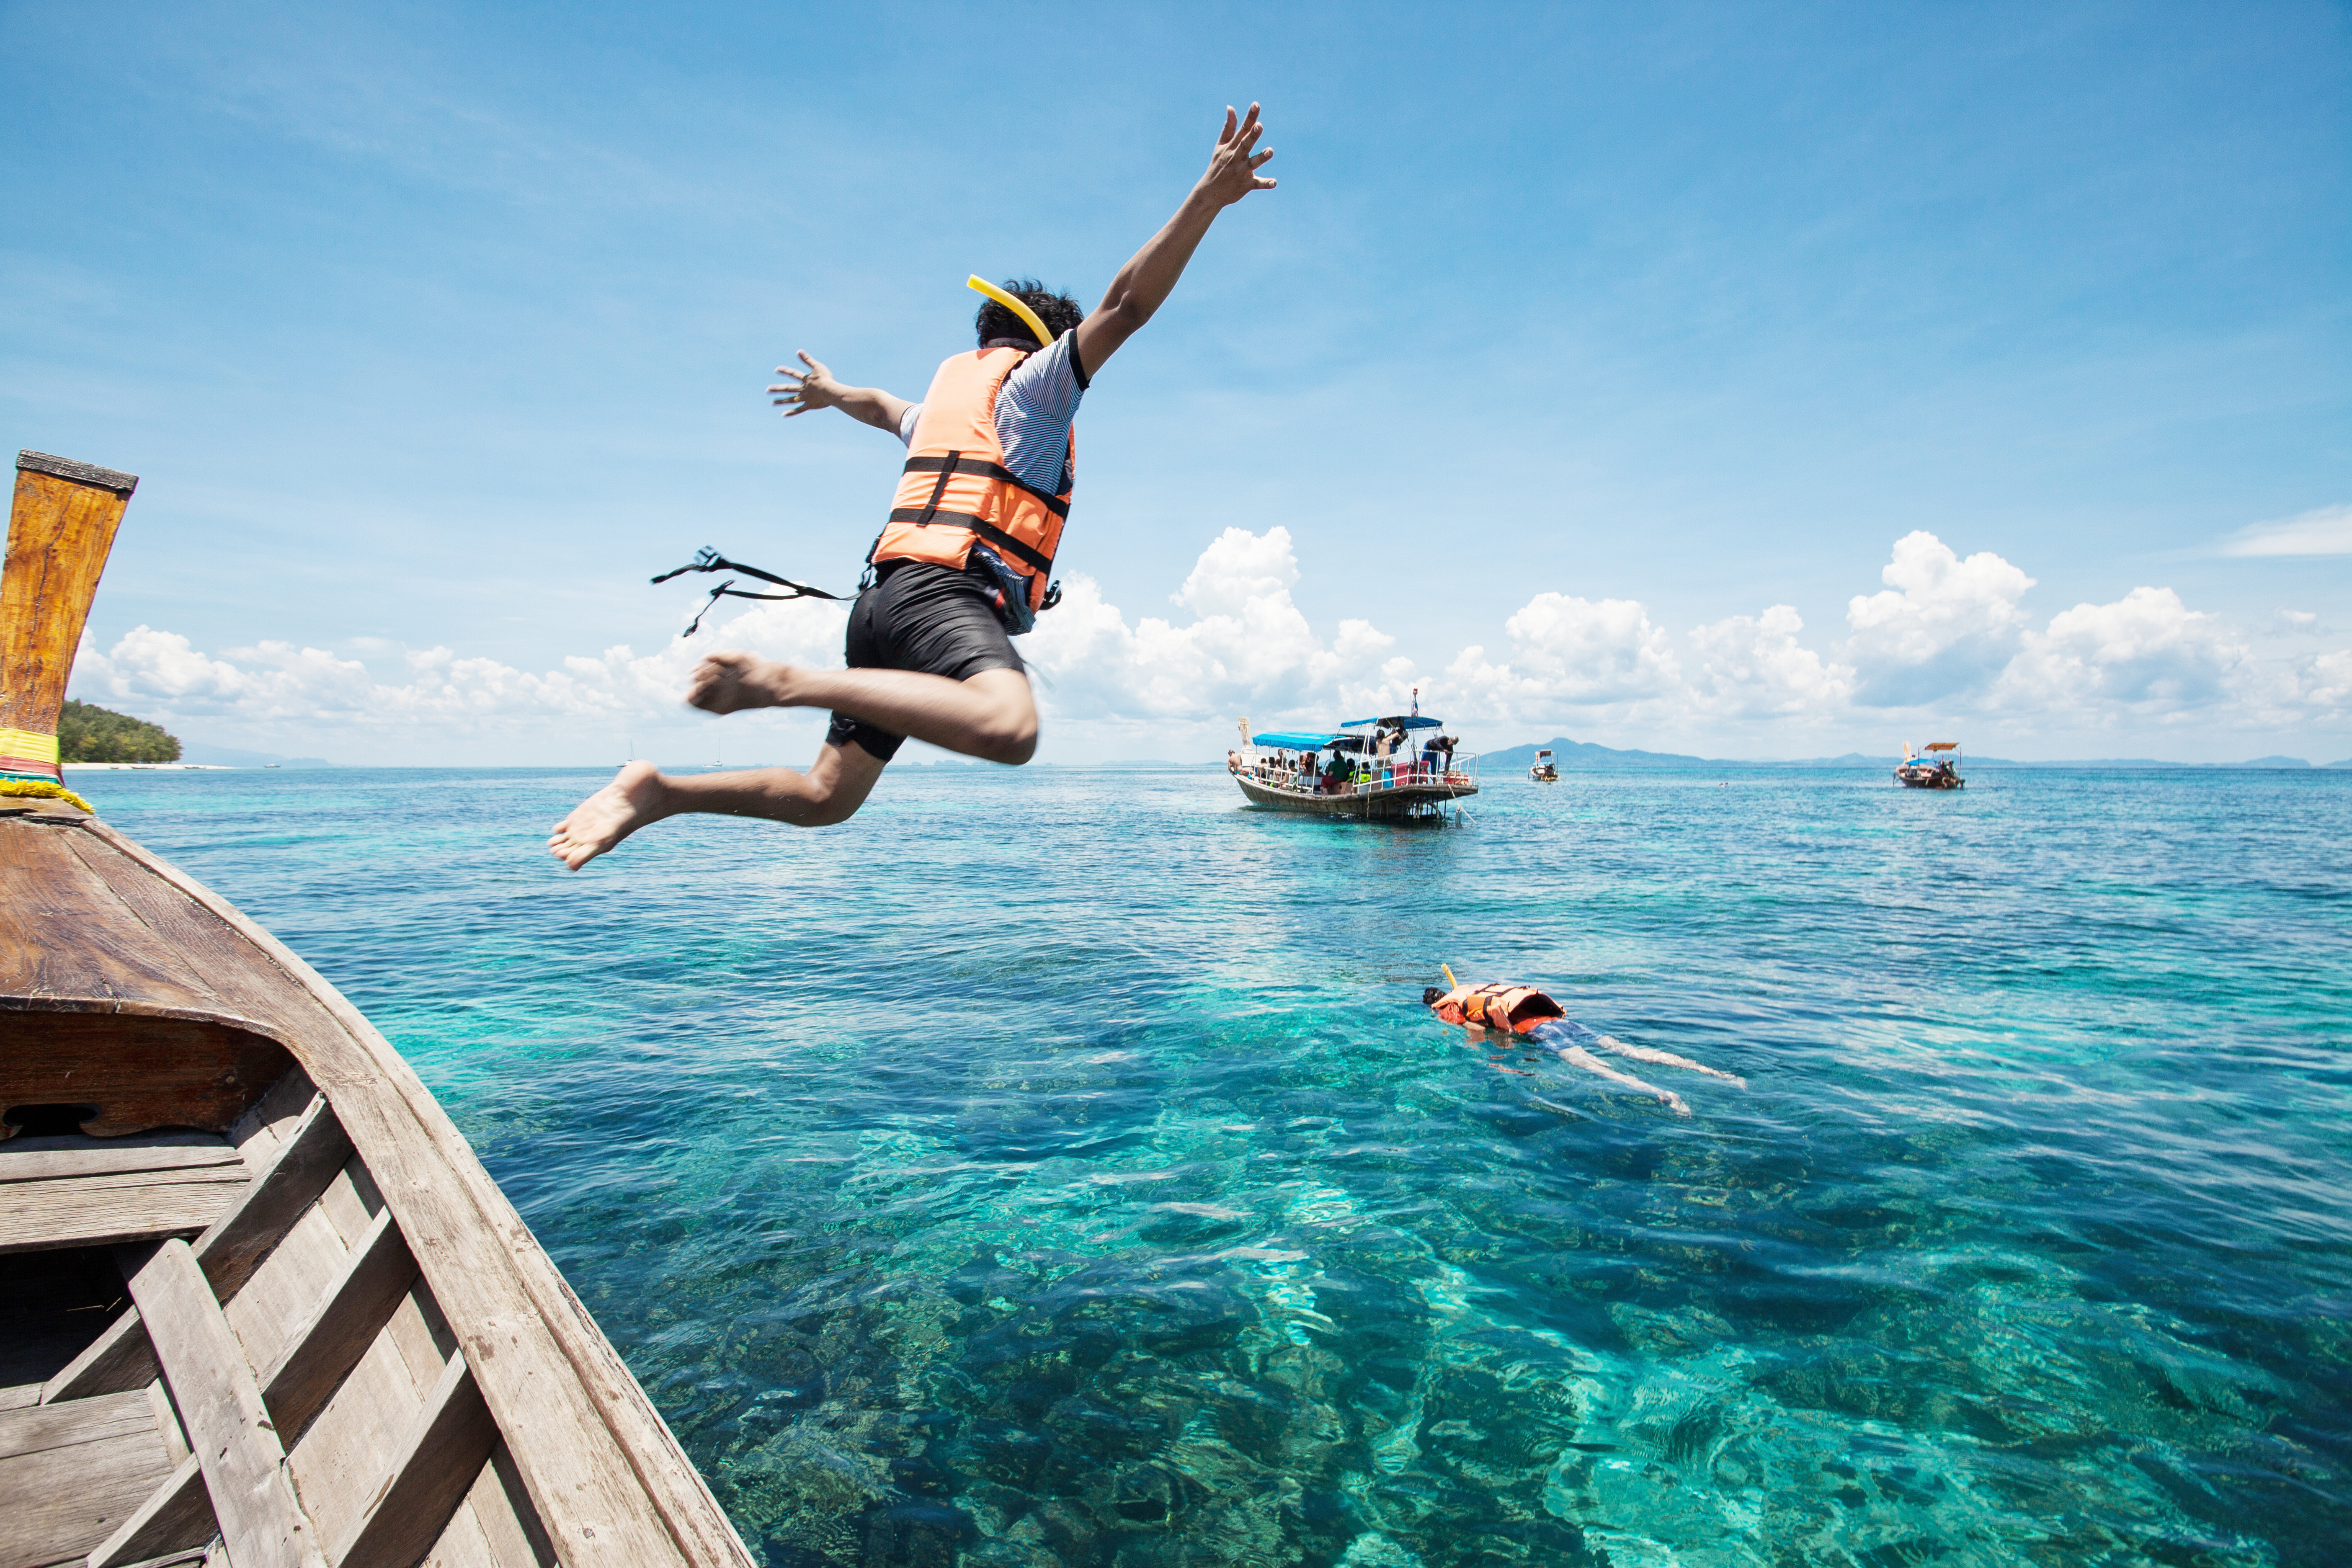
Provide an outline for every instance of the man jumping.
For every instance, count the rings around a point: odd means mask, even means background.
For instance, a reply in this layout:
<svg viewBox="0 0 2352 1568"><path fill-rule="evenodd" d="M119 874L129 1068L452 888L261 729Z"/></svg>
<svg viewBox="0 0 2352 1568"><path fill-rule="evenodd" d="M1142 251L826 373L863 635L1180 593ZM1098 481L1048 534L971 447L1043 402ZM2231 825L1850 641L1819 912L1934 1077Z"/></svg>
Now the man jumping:
<svg viewBox="0 0 2352 1568"><path fill-rule="evenodd" d="M859 809L905 738L1013 766L1034 754L1038 720L1024 665L1010 640L1059 597L1049 579L1074 479L1073 419L1093 375L1165 300L1220 210L1276 182L1259 174L1273 150L1253 151L1263 131L1255 103L1241 120L1230 109L1208 168L1172 217L1116 275L1094 313L1033 283L1009 286L1023 312L992 299L977 314L978 350L945 361L921 404L837 382L826 366L802 351L803 370L778 369L790 381L769 389L788 417L830 406L900 437L911 453L846 629L845 670L803 669L735 651L711 654L695 670L685 700L718 715L760 707L827 707L833 718L821 754L805 773L776 768L674 777L635 761L555 826L549 849L573 870L654 820L691 811L759 816L808 827L844 822Z"/></svg>

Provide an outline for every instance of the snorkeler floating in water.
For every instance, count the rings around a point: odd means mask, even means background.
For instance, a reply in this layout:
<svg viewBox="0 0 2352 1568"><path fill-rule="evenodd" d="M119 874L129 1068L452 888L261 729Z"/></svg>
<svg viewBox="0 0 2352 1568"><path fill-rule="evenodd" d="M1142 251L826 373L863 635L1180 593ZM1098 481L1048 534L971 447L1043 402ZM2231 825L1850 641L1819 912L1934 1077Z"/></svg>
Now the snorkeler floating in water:
<svg viewBox="0 0 2352 1568"><path fill-rule="evenodd" d="M651 821L694 811L757 816L809 827L843 822L858 811L906 736L994 763L1021 765L1034 753L1038 721L1024 664L1009 641L1060 596L1050 578L1074 484L1074 413L1093 375L1165 300L1221 210L1276 184L1258 172L1273 153L1255 150L1263 130L1255 103L1242 119L1230 109L1208 168L1170 220L1117 274L1093 314L1033 283L972 284L990 297L977 315L979 348L944 362L921 404L842 383L807 353L772 391L789 416L832 406L902 439L910 453L847 626L845 670L801 669L741 652L714 652L695 670L685 700L717 715L763 707L830 708L833 721L817 760L804 772L775 768L672 778L636 760L554 826L549 850L574 870Z"/></svg>
<svg viewBox="0 0 2352 1568"><path fill-rule="evenodd" d="M1745 1079L1655 1047L1633 1046L1597 1033L1569 1018L1555 999L1534 988L1510 982L1462 985L1457 981L1451 991L1433 986L1424 989L1423 1002L1445 1022L1465 1026L1473 1032L1537 1039L1570 1065L1660 1100L1677 1115L1687 1117L1692 1113L1681 1096L1607 1065L1584 1047L1585 1039L1627 1058L1697 1073L1746 1088ZM1444 969L1448 981L1455 980L1451 969Z"/></svg>

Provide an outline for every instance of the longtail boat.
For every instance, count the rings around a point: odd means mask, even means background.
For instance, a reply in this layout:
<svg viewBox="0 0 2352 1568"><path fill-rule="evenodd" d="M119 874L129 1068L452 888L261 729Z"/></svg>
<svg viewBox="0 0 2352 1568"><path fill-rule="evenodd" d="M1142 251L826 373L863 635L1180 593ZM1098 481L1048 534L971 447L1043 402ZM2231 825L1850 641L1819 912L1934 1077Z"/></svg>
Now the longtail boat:
<svg viewBox="0 0 2352 1568"><path fill-rule="evenodd" d="M31 452L19 455L0 605L0 1568L226 1563L236 1568L524 1568L544 1564L752 1568L754 1560L640 1386L433 1096L384 1037L324 978L228 902L108 825L65 788L55 736L73 653L135 477Z"/></svg>
<svg viewBox="0 0 2352 1568"><path fill-rule="evenodd" d="M1420 715L1416 705L1412 713L1349 721L1329 731L1275 731L1251 735L1245 719L1240 722L1243 744L1228 753L1228 771L1251 804L1284 810L1335 816L1378 818L1438 817L1478 792L1475 756L1454 752L1451 740L1436 741L1440 721Z"/></svg>
<svg viewBox="0 0 2352 1568"><path fill-rule="evenodd" d="M1965 787L1965 779L1959 770L1961 763L1958 743L1954 742L1930 742L1920 752L1915 752L1906 742L1904 758L1894 771L1894 781L1904 787L1931 789L1959 789Z"/></svg>

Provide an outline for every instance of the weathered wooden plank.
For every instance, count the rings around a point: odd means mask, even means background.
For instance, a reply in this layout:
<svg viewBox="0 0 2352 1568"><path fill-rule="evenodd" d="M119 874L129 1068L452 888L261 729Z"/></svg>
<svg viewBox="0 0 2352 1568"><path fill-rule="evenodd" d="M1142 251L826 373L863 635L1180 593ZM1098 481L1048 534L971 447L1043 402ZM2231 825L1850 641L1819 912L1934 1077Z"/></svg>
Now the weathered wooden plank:
<svg viewBox="0 0 2352 1568"><path fill-rule="evenodd" d="M554 1568L558 1559L523 1485L507 1441L500 1441L467 1498L467 1504L476 1516L498 1568Z"/></svg>
<svg viewBox="0 0 2352 1568"><path fill-rule="evenodd" d="M469 1501L462 1499L444 1529L428 1548L420 1568L501 1568L482 1531Z"/></svg>
<svg viewBox="0 0 2352 1568"><path fill-rule="evenodd" d="M320 1207L346 1247L355 1247L383 1206L380 1200L371 1205L360 1196L362 1183L371 1193L373 1185L368 1181L363 1164L354 1157L325 1189L320 1200Z"/></svg>
<svg viewBox="0 0 2352 1568"><path fill-rule="evenodd" d="M202 1232L231 1206L246 1184L241 1173L232 1180L167 1181L120 1185L110 1184L128 1178L101 1178L89 1183L49 1182L0 1185L0 1255L59 1247L116 1244Z"/></svg>
<svg viewBox="0 0 2352 1568"><path fill-rule="evenodd" d="M20 1137L0 1144L0 1184L20 1182L85 1178L161 1172L190 1172L215 1167L234 1167L241 1178L245 1173L243 1160L237 1150L220 1136L196 1132L146 1134L110 1140Z"/></svg>
<svg viewBox="0 0 2352 1568"><path fill-rule="evenodd" d="M225 1309L257 1375L276 1361L290 1339L348 1267L348 1250L320 1207L314 1204L287 1233Z"/></svg>
<svg viewBox="0 0 2352 1568"><path fill-rule="evenodd" d="M139 480L138 476L77 460L27 449L20 449L16 462L19 470L35 470L116 492L127 498L134 491Z"/></svg>
<svg viewBox="0 0 2352 1568"><path fill-rule="evenodd" d="M0 1568L33 1568L79 1556L106 1538L170 1470L171 1464L143 1392L131 1392L58 1406L26 1405L0 1415Z"/></svg>
<svg viewBox="0 0 2352 1568"><path fill-rule="evenodd" d="M481 1470L499 1437L499 1430L462 1354L455 1356L425 1404L361 1515L346 1529L332 1557L340 1568L411 1568L443 1531Z"/></svg>
<svg viewBox="0 0 2352 1568"><path fill-rule="evenodd" d="M154 1188L226 1188L233 1199L247 1185L251 1174L238 1157L227 1163L213 1162L185 1169L134 1170L58 1176L40 1181L0 1183L0 1203L17 1201L29 1205L70 1193L92 1194Z"/></svg>
<svg viewBox="0 0 2352 1568"><path fill-rule="evenodd" d="M0 1388L0 1411L9 1410L40 1403L41 1384L28 1384Z"/></svg>
<svg viewBox="0 0 2352 1568"><path fill-rule="evenodd" d="M751 1566L753 1560L633 1377L416 1075L364 1017L302 961L215 893L95 819L77 827L121 857L109 876L119 880L140 871L171 884L296 983L295 994L236 999L239 1012L268 1024L331 1099L397 1220L510 1444L525 1489L564 1561ZM226 952L199 963L209 976L254 973L251 963ZM173 926L171 939L194 959L196 941Z"/></svg>
<svg viewBox="0 0 2352 1568"><path fill-rule="evenodd" d="M270 1085L262 1096L231 1125L226 1135L253 1167L267 1165L269 1153L288 1139L318 1092L308 1074L296 1065Z"/></svg>
<svg viewBox="0 0 2352 1568"><path fill-rule="evenodd" d="M340 1033L334 1020L299 978L289 973L269 951L252 942L221 912L194 899L171 877L158 875L140 859L121 853L119 847L131 841L78 831L61 834L77 858L124 909L135 915L151 932L151 942L201 976L220 1011L257 1021L282 1040L298 1040L321 1031Z"/></svg>
<svg viewBox="0 0 2352 1568"><path fill-rule="evenodd" d="M223 1300L233 1297L270 1249L313 1203L352 1153L351 1142L325 1096L315 1098L289 1137L277 1151L240 1203L201 1237L198 1256L215 1293Z"/></svg>
<svg viewBox="0 0 2352 1568"><path fill-rule="evenodd" d="M345 1272L258 1381L282 1441L290 1442L304 1428L383 1329L418 1272L389 1209L383 1210L351 1254Z"/></svg>
<svg viewBox="0 0 2352 1568"><path fill-rule="evenodd" d="M86 1568L123 1568L167 1554L204 1547L217 1531L199 1459L191 1454L156 1488L114 1534L89 1552Z"/></svg>
<svg viewBox="0 0 2352 1568"><path fill-rule="evenodd" d="M143 1432L155 1433L161 1453L162 1436L156 1432L152 1412L142 1389L58 1405L31 1405L0 1412L0 1458Z"/></svg>
<svg viewBox="0 0 2352 1568"><path fill-rule="evenodd" d="M290 1135L268 1153L270 1163L257 1173L240 1200L198 1236L193 1247L218 1299L232 1299L265 1253L308 1206L351 1153L350 1142L323 1096L314 1098ZM45 1387L45 1403L143 1385L158 1373L139 1311L135 1309L117 1320Z"/></svg>
<svg viewBox="0 0 2352 1568"><path fill-rule="evenodd" d="M179 955L155 943L144 924L73 851L79 826L14 818L0 821L0 875L11 895L0 907L0 994L32 1001L84 999L102 1005L123 1001L203 1014L220 1010L215 993ZM71 942L57 941L58 932L72 932Z"/></svg>
<svg viewBox="0 0 2352 1568"><path fill-rule="evenodd" d="M172 1462L175 1464L187 1458L191 1451L175 1411L172 1406L167 1390L159 1377L148 1384L145 1392L151 1410Z"/></svg>
<svg viewBox="0 0 2352 1568"><path fill-rule="evenodd" d="M321 1541L336 1542L364 1510L392 1456L399 1447L424 1403L388 1338L379 1334L291 1448L289 1458L296 1486ZM438 1380L439 1368L424 1391L428 1395Z"/></svg>
<svg viewBox="0 0 2352 1568"><path fill-rule="evenodd" d="M129 1282L200 1466L217 1521L237 1568L324 1568L324 1559L286 1475L284 1455L250 1370L191 1247L177 1239L165 1243Z"/></svg>

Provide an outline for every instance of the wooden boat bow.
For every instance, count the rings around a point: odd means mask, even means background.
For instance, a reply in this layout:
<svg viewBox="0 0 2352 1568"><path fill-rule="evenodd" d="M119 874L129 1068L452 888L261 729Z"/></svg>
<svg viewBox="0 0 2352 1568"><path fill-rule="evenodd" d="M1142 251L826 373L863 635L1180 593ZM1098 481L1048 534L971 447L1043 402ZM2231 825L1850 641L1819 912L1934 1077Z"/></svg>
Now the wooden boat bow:
<svg viewBox="0 0 2352 1568"><path fill-rule="evenodd" d="M290 950L212 890L65 799L0 799L0 1104L11 1121L0 1148L0 1247L12 1267L68 1282L117 1264L131 1297L100 1330L38 1320L5 1363L0 1408L0 1568L177 1562L218 1540L238 1568L406 1568L425 1558L517 1568L537 1563L751 1567L753 1560L642 1388L424 1083L359 1010ZM30 733L46 717L22 689L63 694L65 677L17 654L26 638L69 657L97 573L56 569L57 553L90 546L99 528L31 528L18 551L27 489L21 476L2 602L19 607L18 566L51 555L46 583L85 585L80 611L48 604L7 626L7 715ZM60 1497L64 1477L96 1477Z"/></svg>

